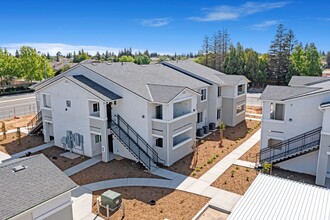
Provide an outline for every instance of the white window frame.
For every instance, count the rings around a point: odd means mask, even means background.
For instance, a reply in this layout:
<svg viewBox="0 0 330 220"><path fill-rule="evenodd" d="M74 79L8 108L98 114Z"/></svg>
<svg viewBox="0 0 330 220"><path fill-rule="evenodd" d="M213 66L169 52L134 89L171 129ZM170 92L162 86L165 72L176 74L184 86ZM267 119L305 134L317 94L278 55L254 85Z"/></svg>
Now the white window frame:
<svg viewBox="0 0 330 220"><path fill-rule="evenodd" d="M244 104L240 104L236 106L236 115L239 115L245 112L246 108L245 104L246 106L246 103L242 103ZM240 106L244 106L243 110L239 112L237 112L238 107L242 107Z"/></svg>
<svg viewBox="0 0 330 220"><path fill-rule="evenodd" d="M94 137L95 141L93 142L96 144L102 142L102 136L99 134L95 134ZM97 137L98 137L98 138L97 139Z"/></svg>
<svg viewBox="0 0 330 220"><path fill-rule="evenodd" d="M245 94L245 92L246 88L244 87L246 87L245 84L241 84L237 86L237 96L240 96ZM242 89L243 91L240 95L239 92L239 87L242 86Z"/></svg>
<svg viewBox="0 0 330 220"><path fill-rule="evenodd" d="M216 114L217 120L220 120L221 119L221 115L222 111L221 113L221 108L218 108L216 112L217 116ZM218 111L220 111L220 116L218 118Z"/></svg>
<svg viewBox="0 0 330 220"><path fill-rule="evenodd" d="M222 87L218 86L218 89L217 94L218 92L217 97L221 97L221 88Z"/></svg>
<svg viewBox="0 0 330 220"><path fill-rule="evenodd" d="M100 103L98 102L94 103L92 105L92 113L99 112L100 110ZM97 111L94 111L94 105L97 105Z"/></svg>

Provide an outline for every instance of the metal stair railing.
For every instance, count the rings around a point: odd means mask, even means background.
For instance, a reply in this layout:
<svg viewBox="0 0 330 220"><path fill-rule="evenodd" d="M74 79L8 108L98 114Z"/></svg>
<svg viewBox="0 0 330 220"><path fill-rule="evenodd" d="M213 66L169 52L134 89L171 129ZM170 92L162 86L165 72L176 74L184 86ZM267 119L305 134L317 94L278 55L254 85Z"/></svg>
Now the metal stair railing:
<svg viewBox="0 0 330 220"><path fill-rule="evenodd" d="M142 137L125 121L121 116L117 114L117 122L118 126L124 130L129 136L131 138L135 141L140 148L142 148L153 161L153 162L157 164L160 163L165 163L165 161L159 158L158 154Z"/></svg>
<svg viewBox="0 0 330 220"><path fill-rule="evenodd" d="M132 153L134 157L135 157L149 170L151 170L151 162L152 160L146 152L138 146L138 144L131 138L130 137L128 133L123 129L116 123L113 121L111 121L110 127L112 132L119 141Z"/></svg>
<svg viewBox="0 0 330 220"><path fill-rule="evenodd" d="M259 162L261 163L266 162L271 163L277 160L283 159L296 154L298 155L303 152L309 150L313 149L319 146L320 142L321 134L321 127L312 130L308 132L302 134L291 138L287 140L277 143L268 147L269 148L261 149L259 155Z"/></svg>
<svg viewBox="0 0 330 220"><path fill-rule="evenodd" d="M27 124L27 128L28 130L32 130L34 127L36 125L42 121L42 114L40 110Z"/></svg>

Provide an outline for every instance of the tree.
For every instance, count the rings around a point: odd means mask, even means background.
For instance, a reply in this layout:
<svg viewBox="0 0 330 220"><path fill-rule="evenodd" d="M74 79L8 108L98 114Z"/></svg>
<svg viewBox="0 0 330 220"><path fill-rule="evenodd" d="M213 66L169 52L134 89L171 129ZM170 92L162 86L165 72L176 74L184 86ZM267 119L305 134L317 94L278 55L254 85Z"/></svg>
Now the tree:
<svg viewBox="0 0 330 220"><path fill-rule="evenodd" d="M39 56L35 49L26 46L22 46L20 49L20 58L19 67L21 70L25 79L31 81L39 81L43 79L45 74L45 70L46 68L47 77L49 77L53 75L53 70L49 64L48 61L45 56Z"/></svg>
<svg viewBox="0 0 330 220"><path fill-rule="evenodd" d="M20 54L19 56L19 51L17 49L15 52L15 57L18 58L19 58Z"/></svg>
<svg viewBox="0 0 330 220"><path fill-rule="evenodd" d="M70 65L67 64L65 65L57 71L56 70L55 76L56 76L70 69Z"/></svg>
<svg viewBox="0 0 330 220"><path fill-rule="evenodd" d="M51 57L49 53L48 52L46 56L48 60L51 60Z"/></svg>
<svg viewBox="0 0 330 220"><path fill-rule="evenodd" d="M144 55L148 57L150 57L150 55L148 49L146 49L143 54Z"/></svg>
<svg viewBox="0 0 330 220"><path fill-rule="evenodd" d="M306 60L306 55L303 47L301 43L299 43L294 49L290 58L292 66L291 75L305 75L307 74L306 69L306 64L305 66Z"/></svg>
<svg viewBox="0 0 330 220"><path fill-rule="evenodd" d="M205 57L205 61L204 65L207 66L209 65L208 61L208 57L210 48L209 43L209 37L206 35L205 35L202 47L202 53L203 53Z"/></svg>
<svg viewBox="0 0 330 220"><path fill-rule="evenodd" d="M277 32L275 36L275 39L273 40L269 50L269 63L270 83L279 85L285 83L290 63L290 56L292 45L293 43L294 45L294 36L292 30L287 33L285 28L283 24L280 24L277 29Z"/></svg>
<svg viewBox="0 0 330 220"><path fill-rule="evenodd" d="M100 60L101 58L101 56L99 52L97 50L95 57L96 60Z"/></svg>
<svg viewBox="0 0 330 220"><path fill-rule="evenodd" d="M322 72L322 64L320 56L316 47L314 43L309 43L311 44L307 44L305 49L306 57L306 64L305 62L306 68L306 75L311 76L321 76Z"/></svg>
<svg viewBox="0 0 330 220"><path fill-rule="evenodd" d="M74 51L73 61L74 63L78 63L84 60L86 60L90 59L90 56L86 53L85 53L83 49L80 51L79 50L77 57Z"/></svg>
<svg viewBox="0 0 330 220"><path fill-rule="evenodd" d="M124 55L125 56L121 56L119 59L119 62L134 62L134 58L132 56L128 56Z"/></svg>
<svg viewBox="0 0 330 220"><path fill-rule="evenodd" d="M144 55L139 55L135 56L134 60L134 64L135 63L139 65L148 64L150 63L150 59L147 55L143 54ZM126 60L125 62L127 62Z"/></svg>
<svg viewBox="0 0 330 220"><path fill-rule="evenodd" d="M0 47L0 84L3 92L5 91L4 89L4 85L9 82L15 77L19 77L21 76L21 72L19 70L18 66L19 62L18 58L15 57L10 55L6 49L2 50Z"/></svg>
<svg viewBox="0 0 330 220"><path fill-rule="evenodd" d="M60 60L61 52L59 50L56 54L56 62L60 62Z"/></svg>
<svg viewBox="0 0 330 220"><path fill-rule="evenodd" d="M263 55L259 57L258 64L258 70L256 74L255 81L257 82L257 86L262 87L264 87L267 81L268 77L268 55Z"/></svg>
<svg viewBox="0 0 330 220"><path fill-rule="evenodd" d="M257 74L259 70L259 60L258 53L252 49L247 49L246 52L245 70L245 74L244 74L247 78L251 80L254 85L258 80L258 76Z"/></svg>

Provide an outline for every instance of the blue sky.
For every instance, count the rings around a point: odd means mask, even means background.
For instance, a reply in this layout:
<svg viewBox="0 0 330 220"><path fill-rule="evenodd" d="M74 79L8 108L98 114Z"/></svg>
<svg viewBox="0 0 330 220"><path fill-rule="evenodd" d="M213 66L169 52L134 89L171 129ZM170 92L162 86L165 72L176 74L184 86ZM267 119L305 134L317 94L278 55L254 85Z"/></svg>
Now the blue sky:
<svg viewBox="0 0 330 220"><path fill-rule="evenodd" d="M108 49L116 52L119 48L131 47L135 50L143 50L147 48L151 51L162 53L178 53L197 52L200 48L205 34L211 35L215 32L224 28L228 30L233 43L240 42L246 47L251 47L260 52L267 52L271 41L274 37L276 30L276 26L280 23L293 30L298 40L304 43L314 42L320 50L330 51L329 37L330 33L330 3L326 0L252 1L207 0L174 1L170 0L162 1L74 1L25 1L1 1L0 6L1 10L0 17L0 47L6 47L11 51L23 44L31 45L44 52L56 53L59 49L62 53L72 50L77 50L82 47L91 53Z"/></svg>

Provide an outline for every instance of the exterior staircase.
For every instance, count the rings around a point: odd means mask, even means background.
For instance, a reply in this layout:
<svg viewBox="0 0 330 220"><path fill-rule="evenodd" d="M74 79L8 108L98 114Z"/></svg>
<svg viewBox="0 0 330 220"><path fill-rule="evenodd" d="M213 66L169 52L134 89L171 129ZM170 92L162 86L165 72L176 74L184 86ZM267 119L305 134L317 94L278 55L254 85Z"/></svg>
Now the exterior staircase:
<svg viewBox="0 0 330 220"><path fill-rule="evenodd" d="M322 127L315 129L297 136L291 138L287 140L277 143L266 148L260 150L259 157L259 161L261 165L265 162L275 164L273 163L278 163L287 160L306 154L319 149Z"/></svg>
<svg viewBox="0 0 330 220"><path fill-rule="evenodd" d="M112 120L109 125L111 133L115 136L128 151L144 166L150 171L154 171L158 168L157 164L164 163L166 162L160 159L157 152L133 129L121 116L117 115L117 123Z"/></svg>
<svg viewBox="0 0 330 220"><path fill-rule="evenodd" d="M27 124L27 128L29 132L29 134L35 134L41 130L43 126L42 119L42 115L40 110Z"/></svg>

